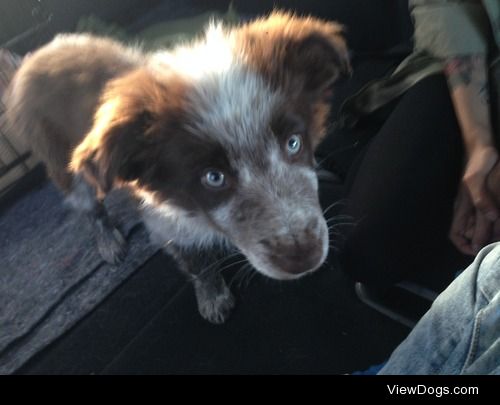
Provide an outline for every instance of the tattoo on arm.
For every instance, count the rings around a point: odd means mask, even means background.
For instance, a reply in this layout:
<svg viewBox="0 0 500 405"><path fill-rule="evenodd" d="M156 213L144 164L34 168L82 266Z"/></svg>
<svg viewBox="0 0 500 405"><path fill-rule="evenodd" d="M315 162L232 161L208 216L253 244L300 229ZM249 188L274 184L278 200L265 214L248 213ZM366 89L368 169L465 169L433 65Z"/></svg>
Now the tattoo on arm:
<svg viewBox="0 0 500 405"><path fill-rule="evenodd" d="M463 56L454 58L448 61L446 65L445 72L448 78L448 82L451 88L454 88L460 85L470 85L472 79L472 75L474 64L473 60L474 56Z"/></svg>
<svg viewBox="0 0 500 405"><path fill-rule="evenodd" d="M460 86L470 87L474 87L482 103L489 104L489 92L487 78L485 74L485 61L484 56L474 55L466 55L453 58L447 61L445 67L445 73L451 90L453 90Z"/></svg>
<svg viewBox="0 0 500 405"><path fill-rule="evenodd" d="M454 107L460 126L466 149L468 155L479 147L491 147L493 139L490 118L490 107L488 104L488 98L489 88L487 63L485 55L471 55L473 56L457 57L446 60L445 65L445 73Z"/></svg>

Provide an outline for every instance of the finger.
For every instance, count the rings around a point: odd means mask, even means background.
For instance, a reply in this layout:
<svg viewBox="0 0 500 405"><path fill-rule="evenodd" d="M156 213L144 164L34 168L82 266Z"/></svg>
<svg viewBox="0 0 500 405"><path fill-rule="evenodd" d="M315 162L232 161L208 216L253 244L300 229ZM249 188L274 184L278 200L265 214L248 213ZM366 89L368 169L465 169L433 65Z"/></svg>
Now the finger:
<svg viewBox="0 0 500 405"><path fill-rule="evenodd" d="M457 249L464 254L473 256L475 254L472 248L471 240L466 238L462 235L455 233L450 232L449 238Z"/></svg>
<svg viewBox="0 0 500 405"><path fill-rule="evenodd" d="M474 235L472 239L472 248L475 254L477 254L481 248L485 246L490 240L492 235L493 227L493 223L483 215L479 211L476 216L476 221L475 226Z"/></svg>
<svg viewBox="0 0 500 405"><path fill-rule="evenodd" d="M476 215L469 215L468 220L466 225L466 229L464 233L465 238L471 241L474 235L475 225L475 219Z"/></svg>
<svg viewBox="0 0 500 405"><path fill-rule="evenodd" d="M466 231L468 227L470 219L474 217L474 208L469 196L464 188L461 188L458 193L456 198L455 203L453 218L450 230L453 234L463 235Z"/></svg>
<svg viewBox="0 0 500 405"><path fill-rule="evenodd" d="M470 255L474 254L471 243L471 240L474 233L473 231L474 227L474 217L475 217L472 204L468 198L468 196L460 195L460 192L457 197L454 214L450 230L449 237L458 250L465 254Z"/></svg>

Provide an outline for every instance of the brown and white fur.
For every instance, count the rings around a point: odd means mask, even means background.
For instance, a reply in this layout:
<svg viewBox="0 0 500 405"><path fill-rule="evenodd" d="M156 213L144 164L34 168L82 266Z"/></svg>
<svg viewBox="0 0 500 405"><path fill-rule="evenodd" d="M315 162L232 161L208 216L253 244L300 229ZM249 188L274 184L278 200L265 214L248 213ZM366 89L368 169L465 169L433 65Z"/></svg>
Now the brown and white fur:
<svg viewBox="0 0 500 405"><path fill-rule="evenodd" d="M123 254L123 239L109 221L100 201L115 186L127 185L143 199L142 216L154 243L163 246L193 278L200 314L212 322L224 322L233 305L233 297L216 268L205 268L214 248L235 247L241 251L257 271L275 279L295 279L319 268L328 254L328 231L318 200L318 183L314 168L313 151L325 133L325 123L329 110L325 94L338 75L350 69L341 27L334 23L274 11L270 16L230 29L213 23L198 41L169 50L144 55L139 49L126 48L110 40L84 35L61 35L26 59L14 78L7 101L7 114L12 125L46 164L50 176L66 195L75 209L86 213L96 225L99 249L107 261L117 262Z"/></svg>

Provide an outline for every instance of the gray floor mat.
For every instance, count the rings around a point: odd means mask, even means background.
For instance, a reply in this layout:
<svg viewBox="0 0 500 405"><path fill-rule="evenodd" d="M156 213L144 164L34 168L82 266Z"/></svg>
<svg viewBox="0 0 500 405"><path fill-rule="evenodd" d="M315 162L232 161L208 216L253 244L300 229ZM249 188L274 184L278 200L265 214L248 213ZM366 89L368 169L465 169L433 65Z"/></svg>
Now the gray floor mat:
<svg viewBox="0 0 500 405"><path fill-rule="evenodd" d="M84 219L72 213L64 204L62 197L52 184L48 183L24 196L0 216L0 373L7 374L12 372L68 329L84 316L156 251L148 242L147 234L141 224L134 203L123 190L112 193L106 201L108 210L129 242L129 250L125 261L117 268L104 263L97 251L90 227Z"/></svg>

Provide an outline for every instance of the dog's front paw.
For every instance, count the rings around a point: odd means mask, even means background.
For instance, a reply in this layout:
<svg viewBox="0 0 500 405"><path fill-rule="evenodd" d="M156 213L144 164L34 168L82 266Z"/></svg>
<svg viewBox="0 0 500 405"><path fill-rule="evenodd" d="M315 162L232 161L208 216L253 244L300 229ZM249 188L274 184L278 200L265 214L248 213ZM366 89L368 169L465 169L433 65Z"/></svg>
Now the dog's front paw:
<svg viewBox="0 0 500 405"><path fill-rule="evenodd" d="M222 290L215 294L210 294L206 289L200 288L196 288L196 295L199 312L204 319L214 324L222 324L228 319L235 304L234 296L226 285L224 285Z"/></svg>
<svg viewBox="0 0 500 405"><path fill-rule="evenodd" d="M108 263L114 265L121 263L124 259L126 255L127 249L127 243L125 239L120 232L115 228L98 233L97 238L97 243L99 252L103 259Z"/></svg>

